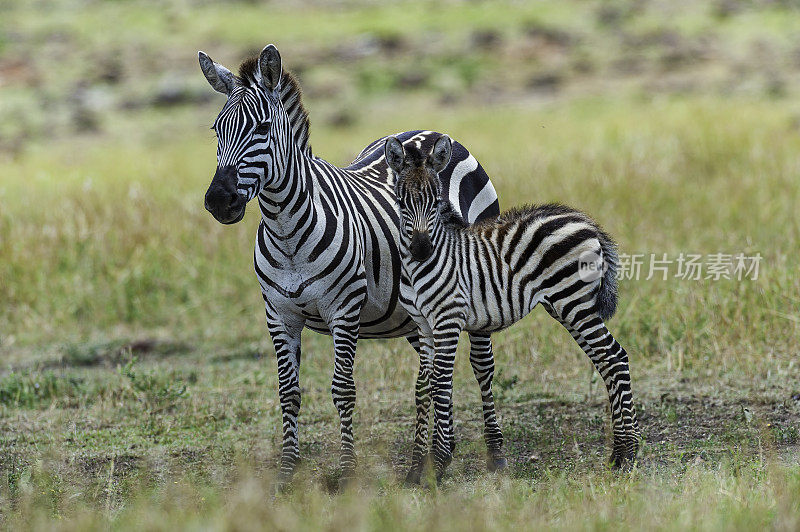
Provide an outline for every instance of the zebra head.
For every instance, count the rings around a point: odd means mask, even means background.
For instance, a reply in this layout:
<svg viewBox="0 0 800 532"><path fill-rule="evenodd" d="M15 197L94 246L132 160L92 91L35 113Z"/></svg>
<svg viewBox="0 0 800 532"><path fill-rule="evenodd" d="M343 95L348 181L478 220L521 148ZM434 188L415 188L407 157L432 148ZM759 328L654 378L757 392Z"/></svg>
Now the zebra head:
<svg viewBox="0 0 800 532"><path fill-rule="evenodd" d="M280 98L282 71L280 54L275 46L271 44L263 49L258 58L245 61L240 68L239 76L235 76L230 70L215 62L203 52L199 52L199 61L202 70L211 87L229 97L212 126L218 138L216 171L205 197L205 208L222 224L236 223L243 218L247 202L257 195L270 181L282 176L286 165L286 146L290 128L289 120Z"/></svg>
<svg viewBox="0 0 800 532"><path fill-rule="evenodd" d="M425 154L413 145L404 147L396 137L388 137L385 146L385 155L388 165L396 175L395 190L400 216L401 241L409 243L409 250L413 259L420 261L426 261L433 253L433 245L431 236L442 194L442 186L438 175L449 163L453 145L447 135L442 135L435 143L430 153Z"/></svg>

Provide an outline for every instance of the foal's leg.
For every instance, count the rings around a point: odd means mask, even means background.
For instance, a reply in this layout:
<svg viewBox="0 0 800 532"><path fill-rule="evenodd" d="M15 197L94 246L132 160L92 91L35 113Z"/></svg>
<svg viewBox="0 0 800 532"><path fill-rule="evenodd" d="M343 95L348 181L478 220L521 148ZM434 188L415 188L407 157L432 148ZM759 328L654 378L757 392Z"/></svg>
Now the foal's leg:
<svg viewBox="0 0 800 532"><path fill-rule="evenodd" d="M487 448L487 468L491 471L503 469L507 466L507 461L502 450L504 439L497 418L492 390L492 384L495 366L490 336L470 332L470 362L481 392L484 423L484 436Z"/></svg>
<svg viewBox="0 0 800 532"><path fill-rule="evenodd" d="M433 346L428 338L414 335L407 338L419 355L419 371L416 383L415 392L416 414L414 443L412 453L411 466L405 480L405 484L419 484L428 454L428 435L429 411L431 400L431 388L430 379L432 367Z"/></svg>
<svg viewBox="0 0 800 532"><path fill-rule="evenodd" d="M432 445L432 450L437 480L440 480L452 459L453 443L452 408L452 386L454 362L461 327L451 324L434 329L434 343L435 353L433 361L433 392L434 418L434 431Z"/></svg>
<svg viewBox="0 0 800 532"><path fill-rule="evenodd" d="M560 310L545 306L548 312L566 327L576 341L588 356L604 380L610 399L614 440L611 462L615 468L630 464L635 460L641 437L632 396L630 373L627 353L607 329L600 315L593 308L585 309L572 309L569 315L564 315L563 309Z"/></svg>

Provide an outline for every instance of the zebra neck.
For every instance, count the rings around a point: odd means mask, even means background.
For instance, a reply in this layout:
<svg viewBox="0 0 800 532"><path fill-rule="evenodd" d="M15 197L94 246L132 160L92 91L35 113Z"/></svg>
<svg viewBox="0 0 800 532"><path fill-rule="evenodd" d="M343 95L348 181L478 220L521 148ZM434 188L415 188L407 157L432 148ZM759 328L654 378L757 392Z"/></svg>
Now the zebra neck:
<svg viewBox="0 0 800 532"><path fill-rule="evenodd" d="M439 222L435 221L431 229L431 241L434 251L435 261L440 264L449 264L458 257L451 257L453 251L457 246L458 235L454 234L454 230Z"/></svg>
<svg viewBox="0 0 800 532"><path fill-rule="evenodd" d="M316 217L316 207L313 200L315 190L313 178L315 162L312 156L299 150L294 150L290 155L283 177L278 181L263 189L258 197L263 224L269 232L281 238L289 238L305 221Z"/></svg>
<svg viewBox="0 0 800 532"><path fill-rule="evenodd" d="M478 248L482 246L480 239L473 236L463 227L451 224L442 220L437 217L434 222L431 233L432 239L432 243L437 254L442 255L446 255L441 263L459 266L457 267L460 272L460 266L464 260L470 266L470 260L463 254L468 250L472 249L473 253Z"/></svg>

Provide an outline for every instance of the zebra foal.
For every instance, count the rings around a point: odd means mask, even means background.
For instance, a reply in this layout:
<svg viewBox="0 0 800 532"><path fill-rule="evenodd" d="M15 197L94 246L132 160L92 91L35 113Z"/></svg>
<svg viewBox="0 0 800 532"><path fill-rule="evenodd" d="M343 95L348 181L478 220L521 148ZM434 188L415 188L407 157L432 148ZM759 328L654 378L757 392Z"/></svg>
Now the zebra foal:
<svg viewBox="0 0 800 532"><path fill-rule="evenodd" d="M392 137L385 142L386 161L396 175L395 193L400 216L401 302L419 326L433 396L435 429L431 449L438 479L451 459L453 445L452 420L452 379L455 354L460 332L487 335L518 322L539 303L570 332L604 379L610 399L614 439L611 461L616 468L635 459L640 437L631 388L627 354L603 323L613 315L617 302L616 266L618 262L615 243L584 213L556 204L516 208L469 226L443 197L438 172L449 163L452 143L447 136L440 137L428 153L402 144Z"/></svg>

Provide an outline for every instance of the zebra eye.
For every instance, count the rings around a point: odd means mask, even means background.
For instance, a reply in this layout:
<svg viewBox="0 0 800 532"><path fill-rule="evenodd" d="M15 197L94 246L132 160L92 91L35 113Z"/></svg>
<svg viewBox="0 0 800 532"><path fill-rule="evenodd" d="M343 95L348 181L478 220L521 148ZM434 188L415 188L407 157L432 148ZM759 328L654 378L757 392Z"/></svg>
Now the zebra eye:
<svg viewBox="0 0 800 532"><path fill-rule="evenodd" d="M265 122L256 126L254 130L254 133L260 135L265 135L269 133L270 124L269 122Z"/></svg>

